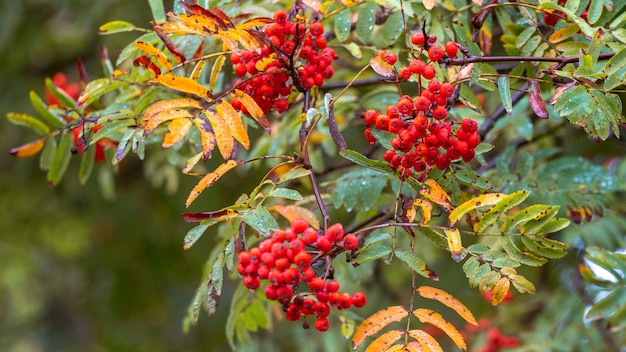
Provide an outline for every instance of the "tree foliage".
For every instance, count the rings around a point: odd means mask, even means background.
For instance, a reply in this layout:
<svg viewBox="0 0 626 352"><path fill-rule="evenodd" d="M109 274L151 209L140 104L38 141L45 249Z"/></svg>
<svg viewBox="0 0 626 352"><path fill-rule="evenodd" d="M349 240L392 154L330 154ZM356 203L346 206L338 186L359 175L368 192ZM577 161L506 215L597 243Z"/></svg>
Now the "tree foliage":
<svg viewBox="0 0 626 352"><path fill-rule="evenodd" d="M431 287L435 281L446 282L454 270L465 273L468 284L495 306L507 301L511 286L520 293L539 293L548 289L534 269L562 259L569 277L551 297L566 297L572 288L581 299L560 310L558 316L571 315L580 322L561 333L575 336L588 320L597 326L588 339L612 348L624 342L624 254L623 196L625 171L620 133L625 121L622 104L626 57L625 3L597 0L499 2L475 0L277 2L263 7L257 2L199 1L195 5L176 0L169 9L159 0L148 1L153 17L150 28L117 19L100 26L100 34L140 32L113 60L102 50L103 78L90 79L79 64L81 90L75 97L58 81L47 79L44 99L32 90L29 97L37 116L14 112L7 114L8 122L32 129L34 137L9 152L18 157L37 155L50 185L59 185L72 162L79 163L78 180L86 184L94 170L110 176L118 171L129 157L144 161L150 181L176 184L181 174L198 179L184 205L197 208L182 215L185 221L198 224L181 237L185 251L196 245L209 230L213 239L203 274L182 326L187 330L198 321L202 309L211 317L219 310L225 281L243 276L241 256L302 218L310 228L329 237L329 220L338 218L359 243L355 249L337 239L327 251L319 242L307 244L317 276L329 281L335 278L366 284L366 270L386 271L398 265L407 271L403 281L409 294L407 300L376 308L368 318L334 304L331 321L341 321L341 335L352 340L353 349L438 351L450 343L427 328L431 325L443 331L458 349L469 349L457 317L479 327L458 290ZM240 285L233 294L225 333L232 347L249 344L258 329L272 329L273 320L283 318L272 299ZM211 188L219 187L223 178L244 177L252 168L265 174L249 189L234 189L232 204L216 209L211 204ZM542 328L549 317L541 314L524 334L521 344L535 351L557 330ZM550 342L554 349L582 348L585 336L570 340L558 338ZM440 306L424 308L425 299L437 300L458 314L452 317ZM294 298L314 296L314 290L295 284ZM452 259L445 271L436 269L441 261ZM394 330L387 326L398 321L404 325ZM291 296L282 305L288 315ZM413 126L416 136L402 137Z"/></svg>

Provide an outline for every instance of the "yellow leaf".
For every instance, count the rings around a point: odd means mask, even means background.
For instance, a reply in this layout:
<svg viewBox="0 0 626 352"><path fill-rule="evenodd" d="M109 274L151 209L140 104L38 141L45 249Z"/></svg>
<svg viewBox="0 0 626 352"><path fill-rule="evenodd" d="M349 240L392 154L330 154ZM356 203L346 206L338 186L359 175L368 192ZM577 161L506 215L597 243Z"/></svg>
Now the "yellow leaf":
<svg viewBox="0 0 626 352"><path fill-rule="evenodd" d="M405 330L393 330L385 333L376 339L367 347L366 352L382 352L387 351L391 344L396 341L405 334Z"/></svg>
<svg viewBox="0 0 626 352"><path fill-rule="evenodd" d="M449 220L450 226L454 225L457 221L461 219L466 213L474 209L481 207L495 204L499 202L506 194L500 193L487 193L489 194L484 194L469 200L465 202L460 205L449 214Z"/></svg>
<svg viewBox="0 0 626 352"><path fill-rule="evenodd" d="M155 129L156 127L164 122L180 118L192 118L193 116L188 110L184 109L171 109L167 110L162 110L152 115L151 115L149 119L144 118L144 122L143 123L145 132L148 133Z"/></svg>
<svg viewBox="0 0 626 352"><path fill-rule="evenodd" d="M444 319L440 314L429 309L419 308L415 310L414 309L413 314L423 323L429 323L437 327L446 333L460 349L464 350L468 349L462 335L460 333L455 327Z"/></svg>
<svg viewBox="0 0 626 352"><path fill-rule="evenodd" d="M502 302L506 296L510 288L510 283L509 279L505 277L501 277L491 291L491 298L490 303L495 306Z"/></svg>
<svg viewBox="0 0 626 352"><path fill-rule="evenodd" d="M456 262L460 262L462 259L462 245L460 233L458 229L456 228L451 229L445 228L444 231L446 234L449 249L453 258Z"/></svg>
<svg viewBox="0 0 626 352"><path fill-rule="evenodd" d="M191 79L195 81L197 81L202 73L202 71L204 68L206 64L206 62L205 60L201 60L199 61L198 61L191 73L190 78ZM212 87L209 88L212 89Z"/></svg>
<svg viewBox="0 0 626 352"><path fill-rule="evenodd" d="M259 72L263 72L267 66L275 61L276 61L276 53L273 53L268 56L256 62L255 67Z"/></svg>
<svg viewBox="0 0 626 352"><path fill-rule="evenodd" d="M193 94L209 102L212 102L212 95L207 88L198 83L198 82L186 77L179 76L172 74L163 74L150 79L149 83L150 82L156 82L161 84L169 88L183 92Z"/></svg>
<svg viewBox="0 0 626 352"><path fill-rule="evenodd" d="M276 205L268 208L268 210L277 212L284 217L290 222L298 218L302 218L306 220L312 228L319 229L320 227L319 221L314 213L308 209L295 205L281 206L283 205Z"/></svg>
<svg viewBox="0 0 626 352"><path fill-rule="evenodd" d="M244 48L244 49L256 51L261 47L257 39L253 36L246 30L234 29L230 29L225 31L220 31L219 33L215 34L227 44L231 51L238 51L240 46Z"/></svg>
<svg viewBox="0 0 626 352"><path fill-rule="evenodd" d="M137 48L141 50L155 58L156 58L162 68L166 70L171 70L172 66L171 62L169 60L165 54L151 44L146 42L138 41L134 42L134 44Z"/></svg>
<svg viewBox="0 0 626 352"><path fill-rule="evenodd" d="M410 222L414 221L416 214L415 207L419 207L422 209L423 217L421 224L428 224L431 218L432 208L433 207L431 203L426 201L422 199L416 199L413 204L413 207L406 212Z"/></svg>
<svg viewBox="0 0 626 352"><path fill-rule="evenodd" d="M426 10L432 10L434 8L435 4L435 0L422 0L422 2Z"/></svg>
<svg viewBox="0 0 626 352"><path fill-rule="evenodd" d="M440 345L433 336L422 330L416 329L408 331L409 336L413 337L421 346L421 349L418 351L431 352L444 352Z"/></svg>
<svg viewBox="0 0 626 352"><path fill-rule="evenodd" d="M242 104L254 119L269 133L270 131L270 125L262 110L254 100L254 99L244 92L235 88L234 93L236 97Z"/></svg>
<svg viewBox="0 0 626 352"><path fill-rule="evenodd" d="M433 202L441 206L445 210L449 212L453 210L453 207L451 203L450 197L436 181L432 179L428 179L423 183L429 188L424 187L420 190L420 194L424 197Z"/></svg>
<svg viewBox="0 0 626 352"><path fill-rule="evenodd" d="M196 116L194 123L200 132L201 136L202 153L202 157L205 161L210 158L215 145L216 139L215 135L212 128L210 124L206 119Z"/></svg>
<svg viewBox="0 0 626 352"><path fill-rule="evenodd" d="M44 144L44 138L42 138L14 148L10 149L10 154L17 157L25 157L33 155L39 152L43 148Z"/></svg>
<svg viewBox="0 0 626 352"><path fill-rule="evenodd" d="M259 26L264 26L275 22L272 18L264 17L257 17L248 20L236 26L236 28L240 29L241 30L247 29Z"/></svg>
<svg viewBox="0 0 626 352"><path fill-rule="evenodd" d="M171 109L188 107L189 108L200 108L200 104L197 100L186 98L177 98L179 99L162 100L155 103L145 110L144 115L143 122L145 123L150 120L153 115L163 110L167 110Z"/></svg>
<svg viewBox="0 0 626 352"><path fill-rule="evenodd" d="M409 346L407 346L403 344L397 344L388 348L385 352L403 352L410 351L408 347Z"/></svg>
<svg viewBox="0 0 626 352"><path fill-rule="evenodd" d="M217 58L212 68L210 76L209 85L209 89L213 90L214 88L222 68L225 61L225 56L223 55Z"/></svg>
<svg viewBox="0 0 626 352"><path fill-rule="evenodd" d="M231 133L233 137L243 145L245 149L249 149L250 145L249 137L239 114L232 106L228 101L222 99L221 103L215 106L218 115L219 115L225 120L229 127Z"/></svg>
<svg viewBox="0 0 626 352"><path fill-rule="evenodd" d="M185 174L189 174L190 172L197 163L202 159L203 153L204 152L200 152L195 155L189 159L187 161L183 167L182 172Z"/></svg>
<svg viewBox="0 0 626 352"><path fill-rule="evenodd" d="M394 77L395 75L395 71L394 66L391 65L384 61L382 57L380 55L376 55L371 59L370 64L373 70L377 73L382 76L389 77Z"/></svg>
<svg viewBox="0 0 626 352"><path fill-rule="evenodd" d="M406 308L399 306L392 306L382 310L378 311L363 321L356 330L352 339L353 343L353 349L357 348L364 342L366 338L375 334L391 323L401 320L408 315Z"/></svg>
<svg viewBox="0 0 626 352"><path fill-rule="evenodd" d="M462 303L453 296L447 292L440 289L428 286L420 286L416 292L421 296L428 299L433 299L438 301L443 304L452 309L470 324L477 325L476 319L468 308Z"/></svg>
<svg viewBox="0 0 626 352"><path fill-rule="evenodd" d="M162 145L163 148L168 148L181 141L185 136L191 127L192 123L190 119L186 118L178 118L173 120L169 123L168 130L164 135L164 139Z"/></svg>
<svg viewBox="0 0 626 352"><path fill-rule="evenodd" d="M484 0L472 0L473 3L478 6L483 6L483 4Z"/></svg>
<svg viewBox="0 0 626 352"><path fill-rule="evenodd" d="M232 135L230 131L230 127L224 118L218 114L216 114L212 111L208 110L204 110L204 114L207 118L210 123L216 138L217 145L220 152L224 160L230 159L234 148L234 140Z"/></svg>
<svg viewBox="0 0 626 352"><path fill-rule="evenodd" d="M163 31L168 34L197 34L203 36L207 36L217 31L218 26L218 22L212 18L196 15L195 14L189 15L182 13L172 17L179 21L169 21L160 25Z"/></svg>
<svg viewBox="0 0 626 352"><path fill-rule="evenodd" d="M189 207L192 202L199 196L202 191L211 186L221 177L227 172L237 166L241 164L241 161L227 160L225 163L218 166L216 170L204 176L196 186L192 190L186 202L186 207Z"/></svg>

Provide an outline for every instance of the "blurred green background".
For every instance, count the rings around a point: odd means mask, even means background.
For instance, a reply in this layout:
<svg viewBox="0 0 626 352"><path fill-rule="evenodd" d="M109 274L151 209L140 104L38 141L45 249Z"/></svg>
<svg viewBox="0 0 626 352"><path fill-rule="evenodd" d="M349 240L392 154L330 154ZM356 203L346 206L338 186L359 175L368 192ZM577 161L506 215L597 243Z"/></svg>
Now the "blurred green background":
<svg viewBox="0 0 626 352"><path fill-rule="evenodd" d="M117 197L111 202L105 200L100 190L97 177L92 177L86 186L79 185L76 170L79 163L73 160L66 178L57 188L48 188L45 173L38 169L38 156L16 160L8 154L9 149L29 141L34 135L28 130L9 124L4 116L11 111L36 114L28 99L30 89L43 96L44 78L63 71L72 80L77 80L76 59L82 59L92 77L102 76L99 56L102 45L107 45L112 60L138 33L128 33L104 37L97 35L99 25L112 20L125 20L147 28L151 17L147 1L28 0L0 2L0 176L0 347L0 351L114 351L226 350L223 323L228 310L227 299L216 320L200 319L200 324L187 335L182 334L181 321L197 286L208 249L199 246L187 252L182 251L182 238L190 226L181 221L180 215L184 210L185 191L172 195L146 182L141 165L131 158L121 169L115 180ZM190 189L195 179L183 179L179 189Z"/></svg>

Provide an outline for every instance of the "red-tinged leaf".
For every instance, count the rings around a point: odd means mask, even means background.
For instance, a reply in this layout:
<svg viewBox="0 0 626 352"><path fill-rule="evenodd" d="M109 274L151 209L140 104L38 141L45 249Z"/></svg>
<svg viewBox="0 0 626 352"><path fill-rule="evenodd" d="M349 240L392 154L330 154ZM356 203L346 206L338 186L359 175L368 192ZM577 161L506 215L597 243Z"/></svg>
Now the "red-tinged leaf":
<svg viewBox="0 0 626 352"><path fill-rule="evenodd" d="M202 154L203 159L206 160L210 158L215 145L216 138L212 128L209 122L205 119L198 116L193 120L196 126L200 132L201 136Z"/></svg>
<svg viewBox="0 0 626 352"><path fill-rule="evenodd" d="M455 80L460 81L458 80L462 80L465 78L470 77L474 67L474 63L471 63L467 65L462 67L457 74Z"/></svg>
<svg viewBox="0 0 626 352"><path fill-rule="evenodd" d="M233 212L233 210L227 209L222 209L222 210L207 212L183 213L182 215L183 221L192 223L199 222L210 219L216 219L224 216L229 214Z"/></svg>
<svg viewBox="0 0 626 352"><path fill-rule="evenodd" d="M281 206L283 205L276 205L267 209L270 211L275 211L284 217L290 222L298 218L302 218L306 220L312 228L319 229L320 227L319 221L316 216L311 210L295 205Z"/></svg>
<svg viewBox="0 0 626 352"><path fill-rule="evenodd" d="M166 110L162 110L150 116L149 119L144 118L143 124L146 135L147 134L154 130L158 126L163 123L167 121L176 119L181 118L192 118L193 116L188 110L184 109L170 109Z"/></svg>
<svg viewBox="0 0 626 352"><path fill-rule="evenodd" d="M168 148L174 145L182 140L188 132L192 125L191 119L186 118L178 118L171 121L168 126L168 131L165 133L164 138L162 145L163 148Z"/></svg>
<svg viewBox="0 0 626 352"><path fill-rule="evenodd" d="M433 299L438 301L443 304L452 309L470 324L477 325L476 319L468 308L462 303L453 296L445 291L440 289L428 286L420 286L416 292L421 296L428 299Z"/></svg>
<svg viewBox="0 0 626 352"><path fill-rule="evenodd" d="M215 32L215 24L211 25L211 27L203 26L198 23L193 21L188 15L180 14L174 17L180 21L169 21L158 26L154 26L155 30L159 28L157 33L161 32L166 39L173 45L173 43L167 38L167 34L178 35L194 35L204 37ZM209 31L208 28L214 28L214 31Z"/></svg>
<svg viewBox="0 0 626 352"><path fill-rule="evenodd" d="M446 235L449 249L451 254L453 258L458 264L462 259L462 245L460 233L458 228L449 229L445 227L444 231Z"/></svg>
<svg viewBox="0 0 626 352"><path fill-rule="evenodd" d="M202 191L211 186L221 177L227 172L237 166L241 164L241 161L229 160L222 164L214 171L204 176L196 186L192 190L186 202L186 207L189 207L194 200L200 195Z"/></svg>
<svg viewBox="0 0 626 352"><path fill-rule="evenodd" d="M435 180L431 179L427 179L424 183L425 187L420 190L420 194L432 202L437 204L441 206L445 210L449 212L452 211L453 208L450 197L445 191Z"/></svg>
<svg viewBox="0 0 626 352"><path fill-rule="evenodd" d="M149 70L156 76L160 75L162 73L161 72L160 68L145 55L142 55L137 58L133 61L133 65L137 67L143 67Z"/></svg>
<svg viewBox="0 0 626 352"><path fill-rule="evenodd" d="M225 120L229 126L230 131L233 137L243 145L246 150L250 148L250 142L249 137L239 114L232 106L228 101L224 100L215 106L217 114L221 116Z"/></svg>
<svg viewBox="0 0 626 352"><path fill-rule="evenodd" d="M376 55L371 59L370 64L373 70L380 75L386 77L395 77L396 73L395 72L394 66L389 64L383 60L383 59L380 55Z"/></svg>
<svg viewBox="0 0 626 352"><path fill-rule="evenodd" d="M406 317L408 315L408 311L403 306L392 306L382 310L378 311L363 321L356 330L352 338L353 344L353 349L357 349L365 340L366 338L375 334L391 323L399 321Z"/></svg>
<svg viewBox="0 0 626 352"><path fill-rule="evenodd" d="M82 88L84 89L90 81L87 70L86 69L82 61L83 60L78 59L77 62L77 70L79 74L79 77Z"/></svg>
<svg viewBox="0 0 626 352"><path fill-rule="evenodd" d="M236 28L241 30L248 29L259 26L264 26L275 22L272 18L264 17L258 17L247 20L236 26Z"/></svg>
<svg viewBox="0 0 626 352"><path fill-rule="evenodd" d="M234 148L234 139L231 133L230 128L226 120L221 116L209 110L204 110L204 114L210 123L216 138L217 145L220 152L224 160L230 159Z"/></svg>
<svg viewBox="0 0 626 352"><path fill-rule="evenodd" d="M137 41L133 43L137 48L143 51L157 60L161 67L168 71L172 69L172 64L169 60L165 54L151 44L146 42L141 41Z"/></svg>
<svg viewBox="0 0 626 352"><path fill-rule="evenodd" d="M545 102L543 100L540 94L541 93L539 83L534 80L531 83L531 89L528 95L529 102L531 107L533 111L539 118L546 119L548 118L548 113Z"/></svg>
<svg viewBox="0 0 626 352"><path fill-rule="evenodd" d="M260 48L260 44L256 37L246 30L232 29L226 31L222 31L216 34L216 35L224 41L231 51L238 51L240 46L248 50L256 50Z"/></svg>
<svg viewBox="0 0 626 352"><path fill-rule="evenodd" d="M382 352L387 351L391 345L405 334L405 330L394 330L386 332L377 338L367 347L366 352Z"/></svg>
<svg viewBox="0 0 626 352"><path fill-rule="evenodd" d="M167 34L162 30L163 26L173 23L177 23L170 21L160 25L155 24L153 27L155 31L159 37L164 43L170 52L176 59L180 63L185 62L186 58L184 55L176 46L167 36Z"/></svg>
<svg viewBox="0 0 626 352"><path fill-rule="evenodd" d="M500 303L504 300L508 293L510 288L510 283L509 279L505 277L501 277L491 291L490 303L494 306L498 305Z"/></svg>
<svg viewBox="0 0 626 352"><path fill-rule="evenodd" d="M152 116L164 110L167 110L181 108L201 108L201 107L198 101L193 99L187 98L177 98L179 99L162 100L155 103L148 108L144 112L143 122L144 124L148 123Z"/></svg>
<svg viewBox="0 0 626 352"><path fill-rule="evenodd" d="M460 349L465 350L468 348L460 332L451 324L444 319L440 314L429 309L419 308L415 310L414 309L413 314L423 323L429 323L437 327L446 333Z"/></svg>
<svg viewBox="0 0 626 352"><path fill-rule="evenodd" d="M39 152L43 148L44 144L44 138L43 138L28 143L18 147L13 148L10 150L10 154L17 157L25 157L33 155Z"/></svg>
<svg viewBox="0 0 626 352"><path fill-rule="evenodd" d="M179 76L172 74L163 74L150 79L149 83L150 82L156 82L173 89L183 92L193 94L209 102L212 101L213 96L212 95L207 88L198 83L198 82L186 77Z"/></svg>
<svg viewBox="0 0 626 352"><path fill-rule="evenodd" d="M268 133L271 131L270 124L264 114L262 110L254 100L254 99L244 92L240 90L235 89L234 93L237 98L251 115Z"/></svg>
<svg viewBox="0 0 626 352"><path fill-rule="evenodd" d="M220 27L220 29L225 30L229 28L233 28L234 26L229 16L224 13L224 12L217 8L213 9L206 9L200 6L196 5L189 5L183 2L181 4L186 11L194 15L214 20Z"/></svg>
<svg viewBox="0 0 626 352"><path fill-rule="evenodd" d="M417 349L417 351L430 352L444 352L442 348L435 338L431 335L422 330L416 329L408 331L409 336L415 339L420 345L421 349Z"/></svg>
<svg viewBox="0 0 626 352"><path fill-rule="evenodd" d="M554 105L559 98L568 90L575 87L577 84L576 80L559 86L555 89L555 93L548 102L552 105Z"/></svg>

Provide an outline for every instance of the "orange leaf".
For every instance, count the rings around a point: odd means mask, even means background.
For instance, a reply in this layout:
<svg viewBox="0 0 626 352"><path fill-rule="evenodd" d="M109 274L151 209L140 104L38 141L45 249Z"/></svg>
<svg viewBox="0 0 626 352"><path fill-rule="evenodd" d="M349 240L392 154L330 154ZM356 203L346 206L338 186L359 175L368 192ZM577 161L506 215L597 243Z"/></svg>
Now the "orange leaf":
<svg viewBox="0 0 626 352"><path fill-rule="evenodd" d="M260 44L255 37L245 30L234 29L230 29L225 31L221 31L216 34L216 36L223 40L230 50L235 52L239 50L239 45L245 49L255 51L260 48Z"/></svg>
<svg viewBox="0 0 626 352"><path fill-rule="evenodd" d="M391 65L384 61L382 57L380 55L376 55L371 59L370 64L373 70L377 73L382 76L389 77L394 77L395 75L395 71L394 66Z"/></svg>
<svg viewBox="0 0 626 352"><path fill-rule="evenodd" d="M227 122L223 117L209 110L204 110L204 115L206 116L210 123L216 138L218 148L224 160L226 160L230 158L232 154L234 146L234 140Z"/></svg>
<svg viewBox="0 0 626 352"><path fill-rule="evenodd" d="M194 116L187 110L183 109L170 109L168 110L162 110L152 115L148 118L147 120L144 113L144 120L143 122L145 133L148 133L155 129L156 127L164 122L180 118L190 118Z"/></svg>
<svg viewBox="0 0 626 352"><path fill-rule="evenodd" d="M273 53L268 56L264 58L257 61L255 65L255 67L259 72L263 72L268 65L276 61L276 53Z"/></svg>
<svg viewBox="0 0 626 352"><path fill-rule="evenodd" d="M441 206L445 210L449 212L453 210L453 207L450 200L450 197L445 191L435 180L431 179L427 179L424 184L429 187L424 187L420 190L420 194L429 200Z"/></svg>
<svg viewBox="0 0 626 352"><path fill-rule="evenodd" d="M156 82L161 84L172 89L187 93L193 94L209 102L212 102L212 95L207 88L203 86L197 82L189 78L175 75L173 74L163 74L153 78L148 81L151 82Z"/></svg>
<svg viewBox="0 0 626 352"><path fill-rule="evenodd" d="M226 122L229 126L230 131L233 137L243 145L246 150L250 148L250 142L249 137L245 128L242 122L239 114L232 106L228 101L222 99L221 103L215 106L218 115L220 115Z"/></svg>
<svg viewBox="0 0 626 352"><path fill-rule="evenodd" d="M443 304L452 309L470 324L477 325L476 319L468 308L462 303L453 296L447 292L440 289L428 286L420 286L416 292L421 296L428 299L433 299L438 301Z"/></svg>
<svg viewBox="0 0 626 352"><path fill-rule="evenodd" d="M198 5L191 5L181 2L181 4L186 11L193 15L197 15L200 17L212 20L218 25L220 29L225 29L234 27L232 22L228 15L218 8L212 9L206 9Z"/></svg>
<svg viewBox="0 0 626 352"><path fill-rule="evenodd" d="M178 98L180 99L163 100L155 103L145 110L143 120L144 129L149 132L153 130L157 126L167 120L163 120L159 121L158 119L163 118L163 116L160 117L156 116L156 120L154 121L156 115L162 112L162 111L187 107L192 108L200 108L199 102L193 99L185 98ZM150 128L145 127L149 126Z"/></svg>
<svg viewBox="0 0 626 352"><path fill-rule="evenodd" d="M460 333L455 327L444 319L440 314L429 309L419 308L415 310L414 309L413 314L423 323L429 323L437 327L446 333L460 349L464 350L468 349L462 335Z"/></svg>
<svg viewBox="0 0 626 352"><path fill-rule="evenodd" d="M157 76L161 74L161 69L153 62L151 60L147 55L141 55L133 61L133 65L137 67L144 67L151 71L155 76Z"/></svg>
<svg viewBox="0 0 626 352"><path fill-rule="evenodd" d="M423 330L416 329L408 331L409 336L413 337L421 346L421 350L420 348L419 351L430 352L443 352L443 349L434 337Z"/></svg>
<svg viewBox="0 0 626 352"><path fill-rule="evenodd" d="M492 288L491 293L491 297L490 302L494 307L500 303L504 300L508 293L510 288L510 283L509 279L505 277L501 277L494 287Z"/></svg>
<svg viewBox="0 0 626 352"><path fill-rule="evenodd" d="M203 118L197 117L193 120L196 126L200 132L201 136L202 154L202 158L206 160L210 158L215 145L215 135L211 126L207 120Z"/></svg>
<svg viewBox="0 0 626 352"><path fill-rule="evenodd" d="M181 141L185 136L191 127L192 123L188 118L178 118L173 120L169 123L168 130L164 135L164 139L162 145L163 148L168 148Z"/></svg>
<svg viewBox="0 0 626 352"><path fill-rule="evenodd" d="M308 222L310 226L316 229L319 229L320 225L318 220L316 216L313 212L308 209L295 205L281 206L283 205L276 205L268 208L268 210L277 212L291 222L292 221L298 218L303 218Z"/></svg>
<svg viewBox="0 0 626 352"><path fill-rule="evenodd" d="M385 352L403 352L410 351L408 352L412 351L410 350L408 345L401 344L397 344L388 348Z"/></svg>
<svg viewBox="0 0 626 352"><path fill-rule="evenodd" d="M171 70L172 65L166 55L158 49L148 42L137 41L133 43L137 48L145 52L153 57L157 59L162 68L166 70Z"/></svg>
<svg viewBox="0 0 626 352"><path fill-rule="evenodd" d="M174 17L181 22L169 21L159 25L161 32L165 34L181 34L186 35L186 34L202 36L206 36L209 34L202 25L189 20L190 16L183 14ZM215 28L214 23L211 27Z"/></svg>
<svg viewBox="0 0 626 352"><path fill-rule="evenodd" d="M458 228L449 229L445 227L444 231L446 235L449 249L453 258L456 262L460 262L462 259L462 245L460 233Z"/></svg>
<svg viewBox="0 0 626 352"><path fill-rule="evenodd" d="M391 344L396 341L405 334L405 330L393 330L385 333L376 339L367 347L366 352L382 352L387 351Z"/></svg>
<svg viewBox="0 0 626 352"><path fill-rule="evenodd" d="M426 201L421 199L416 199L413 204L413 207L408 210L406 214L410 222L414 221L416 215L416 211L415 207L419 207L422 209L423 217L422 224L428 224L431 218L432 207L433 209L432 203Z"/></svg>
<svg viewBox="0 0 626 352"><path fill-rule="evenodd" d="M401 320L408 315L406 308L399 306L392 306L382 310L378 311L363 321L356 330L352 338L353 344L353 349L357 348L363 343L366 338L375 334L391 323Z"/></svg>
<svg viewBox="0 0 626 352"><path fill-rule="evenodd" d="M214 89L216 83L222 68L225 61L225 57L226 56L222 55L216 59L211 71L209 83L209 89Z"/></svg>
<svg viewBox="0 0 626 352"><path fill-rule="evenodd" d="M264 26L268 24L276 22L271 18L265 17L256 17L258 18L253 18L246 21L236 26L236 28L240 29L241 30L259 26Z"/></svg>
<svg viewBox="0 0 626 352"><path fill-rule="evenodd" d="M190 79L197 81L202 73L202 71L206 64L206 62L205 60L201 60L197 62L197 63L194 67L190 76Z"/></svg>
<svg viewBox="0 0 626 352"><path fill-rule="evenodd" d="M192 190L186 202L186 207L189 207L192 202L199 196L202 191L211 186L221 177L227 172L243 162L240 161L229 160L219 166L218 166L216 170L204 176L196 186Z"/></svg>
<svg viewBox="0 0 626 352"><path fill-rule="evenodd" d="M10 149L10 154L17 157L25 157L33 155L39 152L43 148L44 144L44 140L43 138L28 143L24 145Z"/></svg>
<svg viewBox="0 0 626 352"><path fill-rule="evenodd" d="M244 92L235 88L234 93L237 98L251 115L268 133L271 131L269 122L265 116L262 110L254 100L254 99Z"/></svg>

